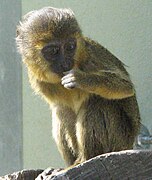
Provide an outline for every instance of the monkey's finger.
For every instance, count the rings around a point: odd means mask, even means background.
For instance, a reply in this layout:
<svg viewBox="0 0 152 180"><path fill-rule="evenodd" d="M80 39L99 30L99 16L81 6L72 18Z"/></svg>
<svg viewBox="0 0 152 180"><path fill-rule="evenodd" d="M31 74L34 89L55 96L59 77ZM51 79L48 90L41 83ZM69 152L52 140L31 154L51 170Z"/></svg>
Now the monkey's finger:
<svg viewBox="0 0 152 180"><path fill-rule="evenodd" d="M62 73L66 75L68 74L72 74L71 73L73 74L74 70L72 68L72 70L64 72Z"/></svg>
<svg viewBox="0 0 152 180"><path fill-rule="evenodd" d="M67 71L62 73L65 75L68 75L70 72L71 71Z"/></svg>
<svg viewBox="0 0 152 180"><path fill-rule="evenodd" d="M62 80L72 77L74 77L74 74L68 74L64 76L63 75Z"/></svg>
<svg viewBox="0 0 152 180"><path fill-rule="evenodd" d="M68 89L72 89L76 87L76 82L69 82L71 83L64 84L64 87Z"/></svg>
<svg viewBox="0 0 152 180"><path fill-rule="evenodd" d="M62 79L64 78L61 79L61 84L63 85L71 82L71 83L76 81L75 77L70 77L66 78Z"/></svg>
<svg viewBox="0 0 152 180"><path fill-rule="evenodd" d="M72 81L76 79L75 78L74 75L69 74L67 75L63 77L62 77L61 81L64 81L69 79L70 80L71 78Z"/></svg>

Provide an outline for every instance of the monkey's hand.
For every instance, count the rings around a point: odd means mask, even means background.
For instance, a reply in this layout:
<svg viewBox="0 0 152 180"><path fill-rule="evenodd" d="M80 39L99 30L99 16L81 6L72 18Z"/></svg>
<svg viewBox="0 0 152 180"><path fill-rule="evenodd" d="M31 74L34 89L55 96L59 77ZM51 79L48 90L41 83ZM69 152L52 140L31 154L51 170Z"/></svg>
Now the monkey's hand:
<svg viewBox="0 0 152 180"><path fill-rule="evenodd" d="M68 89L72 89L78 87L78 82L77 84L75 75L74 70L71 70L63 73L66 75L62 77L64 78L61 79L61 83L64 87Z"/></svg>

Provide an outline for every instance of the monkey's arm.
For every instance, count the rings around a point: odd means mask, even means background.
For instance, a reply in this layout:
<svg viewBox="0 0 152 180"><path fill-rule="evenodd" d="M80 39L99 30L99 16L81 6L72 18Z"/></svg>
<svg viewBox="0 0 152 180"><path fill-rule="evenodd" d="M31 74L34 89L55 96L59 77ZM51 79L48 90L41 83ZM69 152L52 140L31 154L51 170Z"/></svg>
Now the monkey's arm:
<svg viewBox="0 0 152 180"><path fill-rule="evenodd" d="M98 70L97 72L91 73L87 73L77 69L78 70L73 70L69 71L67 75L65 75L62 79L62 85L66 88L72 89L73 88L79 88L86 91L90 93L96 94L108 99L120 99L128 97L133 96L135 92L134 93L134 88L132 83L130 79L128 74L120 70L121 69L115 70Z"/></svg>

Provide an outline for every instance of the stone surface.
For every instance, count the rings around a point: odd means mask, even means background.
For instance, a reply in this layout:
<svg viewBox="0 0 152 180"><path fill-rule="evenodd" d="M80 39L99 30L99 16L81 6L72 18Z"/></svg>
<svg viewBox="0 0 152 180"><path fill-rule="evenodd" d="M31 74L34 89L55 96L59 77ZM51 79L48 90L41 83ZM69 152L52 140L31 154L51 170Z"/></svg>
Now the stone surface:
<svg viewBox="0 0 152 180"><path fill-rule="evenodd" d="M21 170L23 171L15 172L12 174L7 175L2 177L0 177L0 180L35 180L35 179L39 174L43 172L43 170Z"/></svg>
<svg viewBox="0 0 152 180"><path fill-rule="evenodd" d="M130 179L137 180L141 180L139 179L145 180L152 179L152 151L128 150L126 151L114 152L101 155L91 159L73 168L66 171L62 171L62 169L57 169L49 168L42 172L42 170L38 170L36 171L32 170L28 171L23 171L9 175L5 176L2 178L0 178L0 180L6 180L4 179L11 180L34 180L36 177L36 180L103 180L126 180Z"/></svg>

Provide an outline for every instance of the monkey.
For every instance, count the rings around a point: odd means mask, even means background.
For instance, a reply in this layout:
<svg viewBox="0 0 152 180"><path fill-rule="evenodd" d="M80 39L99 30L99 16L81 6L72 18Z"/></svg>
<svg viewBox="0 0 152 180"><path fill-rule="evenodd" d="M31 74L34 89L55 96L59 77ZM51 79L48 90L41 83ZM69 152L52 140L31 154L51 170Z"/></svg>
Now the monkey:
<svg viewBox="0 0 152 180"><path fill-rule="evenodd" d="M34 92L42 97L50 106L52 114L52 131L53 137L57 145L59 151L67 166L74 166L94 157L106 153L117 151L132 149L135 138L139 132L140 122L140 114L134 86L124 63L120 61L117 57L99 43L83 35L82 31L71 9L60 9L52 7L44 7L44 8L27 13L17 27L16 43L20 54L21 54L23 62L27 68L29 81Z"/></svg>

